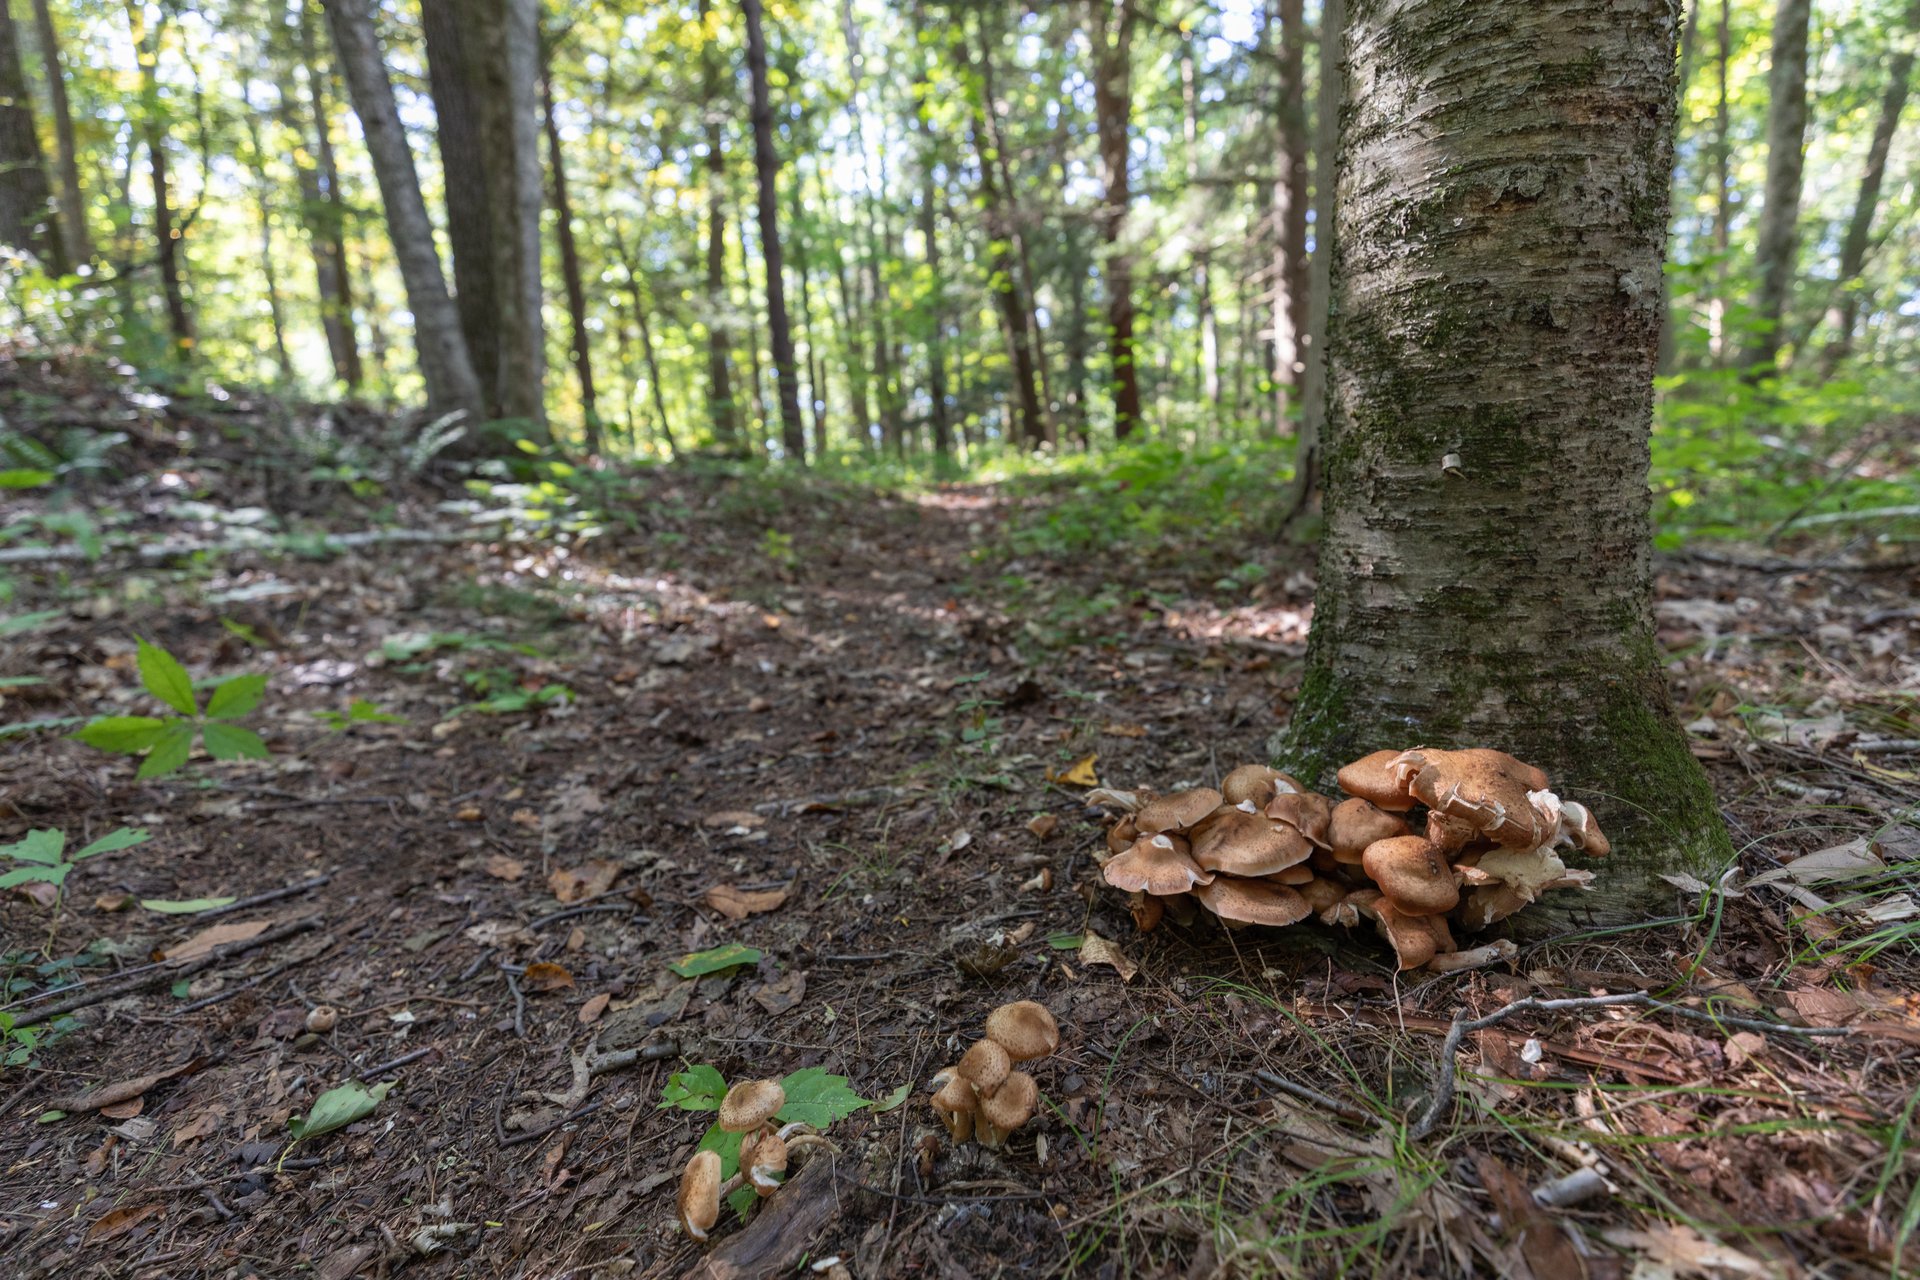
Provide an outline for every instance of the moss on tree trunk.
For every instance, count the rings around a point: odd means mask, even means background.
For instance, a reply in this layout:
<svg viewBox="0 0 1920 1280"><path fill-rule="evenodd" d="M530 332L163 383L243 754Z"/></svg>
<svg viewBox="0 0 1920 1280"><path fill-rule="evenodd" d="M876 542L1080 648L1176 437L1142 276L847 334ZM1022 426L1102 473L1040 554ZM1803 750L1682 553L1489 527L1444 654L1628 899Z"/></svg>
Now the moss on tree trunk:
<svg viewBox="0 0 1920 1280"><path fill-rule="evenodd" d="M1492 745L1546 768L1561 795L1592 806L1617 853L1596 865L1600 890L1560 904L1610 917L1648 914L1661 871L1698 867L1731 854L1712 793L1671 708L1651 624L1648 472L1652 375L1660 326L1678 5L1665 0L1351 0L1345 44L1349 88L1341 121L1326 449L1326 530L1305 684L1290 729L1274 744L1281 758L1326 780L1341 761L1384 747Z"/></svg>

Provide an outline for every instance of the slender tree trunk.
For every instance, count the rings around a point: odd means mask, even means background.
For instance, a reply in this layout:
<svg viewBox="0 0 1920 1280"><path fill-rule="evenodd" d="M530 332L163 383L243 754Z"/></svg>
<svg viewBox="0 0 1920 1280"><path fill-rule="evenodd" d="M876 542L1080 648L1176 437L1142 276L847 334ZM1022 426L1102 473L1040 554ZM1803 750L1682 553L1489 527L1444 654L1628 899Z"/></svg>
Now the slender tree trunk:
<svg viewBox="0 0 1920 1280"><path fill-rule="evenodd" d="M820 341L812 306L809 252L800 230L806 225L803 194L804 178L797 168L790 186L790 228L793 233L793 252L798 292L798 322L807 350L806 364L808 392L805 408L810 411L813 428L810 453L817 457L827 449L826 420L826 391Z"/></svg>
<svg viewBox="0 0 1920 1280"><path fill-rule="evenodd" d="M552 198L556 216L556 229L571 326L570 354L579 384L583 410L585 446L589 455L601 453L600 429L591 360L584 282L573 222L560 135L555 115L550 76L543 75L541 85L544 130L548 145Z"/></svg>
<svg viewBox="0 0 1920 1280"><path fill-rule="evenodd" d="M350 255L344 240L341 247L341 259L350 273L356 264L358 269L354 295L364 301L364 311L373 375L377 385L390 390L389 365L390 347L382 317L379 295L375 288L370 255L361 244L357 255ZM359 371L360 365L356 348L355 369Z"/></svg>
<svg viewBox="0 0 1920 1280"><path fill-rule="evenodd" d="M315 164L309 162L297 151L294 160L302 195L302 219L314 263L322 326L336 378L352 393L359 389L364 376L354 320L352 285L345 240L348 212L340 187L339 171L332 141L329 77L322 60L310 8L304 2L299 9L299 34ZM287 126L304 137L307 131L288 109Z"/></svg>
<svg viewBox="0 0 1920 1280"><path fill-rule="evenodd" d="M373 27L370 0L324 0L339 62L361 125L381 193L389 231L414 320L417 353L430 408L435 413L463 410L475 424L484 418L484 401L442 270L411 154Z"/></svg>
<svg viewBox="0 0 1920 1280"><path fill-rule="evenodd" d="M1717 44L1716 54L1717 100L1713 145L1714 185L1714 209L1712 243L1717 262L1714 272L1714 289L1708 305L1709 353L1716 367L1723 366L1726 357L1725 323L1732 198L1730 120L1728 73L1731 54L1730 0L1721 0L1716 28Z"/></svg>
<svg viewBox="0 0 1920 1280"><path fill-rule="evenodd" d="M1005 230L1003 218L1004 205L980 110L976 104L970 131L979 160L988 238L987 254L988 288L999 314L1012 372L1019 435L1030 448L1045 442L1046 433L1038 392L1034 363L1025 328L1025 309L1019 296L1018 281L1010 239Z"/></svg>
<svg viewBox="0 0 1920 1280"><path fill-rule="evenodd" d="M70 262L84 264L91 260L93 253L85 205L80 186L74 123L66 84L63 55L48 0L33 0L36 33L48 86L55 140L63 246Z"/></svg>
<svg viewBox="0 0 1920 1280"><path fill-rule="evenodd" d="M251 155L252 186L261 233L261 266L269 314L276 366L282 383L293 383L295 372L285 339L284 315L279 286L279 272L273 232L273 213L264 176L265 154L257 115L250 100L250 86L244 79L239 87L244 119Z"/></svg>
<svg viewBox="0 0 1920 1280"><path fill-rule="evenodd" d="M511 148L512 161L506 181L512 215L508 254L512 262L511 323L503 326L507 342L503 357L508 379L502 394L502 406L510 416L544 427L546 420L544 385L546 372L541 225L545 186L539 155L542 116L538 96L541 0L504 0L505 13L501 31L506 48L505 125L498 136Z"/></svg>
<svg viewBox="0 0 1920 1280"><path fill-rule="evenodd" d="M926 354L928 369L929 413L935 453L942 459L952 458L954 447L947 381L946 352L946 286L939 239L938 147L929 116L932 89L923 66L920 78L924 89L918 96L914 122L920 135L920 167L921 181L919 223L929 283Z"/></svg>
<svg viewBox="0 0 1920 1280"><path fill-rule="evenodd" d="M1687 102L1695 58L1697 35L1704 0L1693 0L1683 19L1678 74L1677 105L1675 122L1676 140L1687 119ZM1675 312L1670 279L1662 276L1662 305L1664 318L1660 336L1656 366L1657 373L1663 376L1671 372L1675 361L1678 331L1681 321ZM1681 175L1677 160L1670 181L1670 194L1677 192ZM1670 206L1677 202L1670 198Z"/></svg>
<svg viewBox="0 0 1920 1280"><path fill-rule="evenodd" d="M1754 301L1755 334L1742 358L1750 380L1773 374L1784 339L1785 310L1796 279L1798 259L1798 220L1802 191L1807 105L1807 52L1812 0L1777 0L1768 86L1767 140L1768 156L1763 203L1756 241L1756 264L1761 277Z"/></svg>
<svg viewBox="0 0 1920 1280"><path fill-rule="evenodd" d="M1196 364L1199 397L1208 405L1218 409L1221 396L1220 348L1211 287L1211 228L1202 225L1194 228L1196 244L1193 265L1193 283L1198 344ZM1199 136L1195 67L1191 35L1182 48L1181 68L1185 170L1190 191L1197 191L1200 172L1198 152Z"/></svg>
<svg viewBox="0 0 1920 1280"><path fill-rule="evenodd" d="M1324 537L1307 669L1284 754L1314 777L1368 751L1421 745L1504 748L1548 771L1560 796L1591 805L1616 850L1578 905L1606 916L1644 918L1665 887L1657 874L1731 856L1712 793L1672 710L1652 626L1648 477L1652 373L1661 319L1659 286L1672 148L1675 0L1348 0L1346 46L1353 89L1341 122Z"/></svg>
<svg viewBox="0 0 1920 1280"><path fill-rule="evenodd" d="M454 294L462 329L491 416L503 416L499 401L500 355L492 198L487 182L480 106L474 101L476 44L479 38L458 0L422 0L420 7L443 178L447 241L450 247Z"/></svg>
<svg viewBox="0 0 1920 1280"><path fill-rule="evenodd" d="M739 448L738 412L732 387L729 318L732 311L725 272L726 214L726 170L721 105L724 97L719 52L709 30L702 43L702 110L705 117L707 222L705 323L708 351L708 410L717 444L729 453ZM704 29L710 28L710 0L699 0L697 13Z"/></svg>
<svg viewBox="0 0 1920 1280"><path fill-rule="evenodd" d="M661 440L670 457L679 453L679 445L673 433L665 402L663 385L651 328L651 289L643 296L638 265L628 246L617 219L609 221L615 252L624 270L627 288L642 345L652 401L659 425ZM632 428L629 424L629 440L633 440Z"/></svg>
<svg viewBox="0 0 1920 1280"><path fill-rule="evenodd" d="M154 232L165 307L176 356L183 360L190 358L194 344L193 325L186 305L180 234L174 223L166 147L167 131L159 96L157 62L164 23L148 28L143 0L127 0L132 43L137 52L142 86L141 121L142 139L148 154L154 205Z"/></svg>
<svg viewBox="0 0 1920 1280"><path fill-rule="evenodd" d="M874 446L873 434L874 416L871 382L863 355L859 348L859 335L864 332L865 325L858 290L849 280L843 255L837 247L832 259L834 279L841 302L842 321L838 328L842 339L844 364L847 372L852 412L856 420L859 445L869 452Z"/></svg>
<svg viewBox="0 0 1920 1280"><path fill-rule="evenodd" d="M1314 150L1314 243L1309 266L1306 348L1301 384L1302 417L1295 457L1295 471L1287 501L1287 523L1310 511L1320 490L1328 415L1328 341L1338 227L1336 200L1339 179L1340 115L1345 99L1345 44L1347 0L1323 0L1319 49L1319 75Z"/></svg>
<svg viewBox="0 0 1920 1280"><path fill-rule="evenodd" d="M1822 377L1827 376L1849 355L1861 307L1861 294L1857 284L1864 268L1892 141L1909 93L1915 57L1911 43L1898 46L1888 59L1888 79L1870 142L1855 204L1841 248L1835 285L1837 297L1827 310L1826 320L1832 334L1821 356ZM1906 26L1908 35L1920 29L1920 2L1908 10Z"/></svg>
<svg viewBox="0 0 1920 1280"><path fill-rule="evenodd" d="M1115 437L1124 441L1141 424L1142 406L1138 376L1131 252L1127 224L1130 201L1129 153L1131 104L1131 40L1138 10L1131 0L1089 0L1093 46L1095 115L1105 187L1101 211Z"/></svg>
<svg viewBox="0 0 1920 1280"><path fill-rule="evenodd" d="M1077 240L1069 255L1072 271L1069 298L1070 313L1065 338L1066 391L1073 433L1083 450L1091 446L1086 371L1089 363L1089 335L1086 288L1090 265L1078 247Z"/></svg>
<svg viewBox="0 0 1920 1280"><path fill-rule="evenodd" d="M0 5L0 247L13 247L31 252L52 275L64 274L68 268L56 205L53 198L30 105L30 95L20 55L16 29L9 13Z"/></svg>
<svg viewBox="0 0 1920 1280"><path fill-rule="evenodd" d="M761 0L740 0L747 30L747 60L751 89L751 109L758 188L758 216L765 275L765 291L771 352L777 385L783 447L788 457L799 463L806 462L805 431L799 400L797 362L784 291L782 252L778 223L778 157L775 149Z"/></svg>
<svg viewBox="0 0 1920 1280"><path fill-rule="evenodd" d="M1305 32L1302 0L1278 0L1279 98L1277 108L1281 146L1279 172L1274 183L1272 210L1275 232L1273 333L1277 416L1284 428L1294 392L1304 371L1304 337L1308 324L1310 266L1307 253L1308 165L1308 128L1305 104L1304 64Z"/></svg>

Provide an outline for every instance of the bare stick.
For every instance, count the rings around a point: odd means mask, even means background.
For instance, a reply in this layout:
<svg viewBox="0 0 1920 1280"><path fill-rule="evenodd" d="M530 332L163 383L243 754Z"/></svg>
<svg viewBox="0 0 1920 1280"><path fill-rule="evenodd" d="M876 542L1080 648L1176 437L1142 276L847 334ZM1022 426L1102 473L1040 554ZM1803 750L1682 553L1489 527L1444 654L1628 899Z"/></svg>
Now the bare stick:
<svg viewBox="0 0 1920 1280"><path fill-rule="evenodd" d="M1311 1103L1344 1119L1360 1123L1369 1123L1375 1118L1349 1104L1265 1070L1256 1070L1252 1074L1258 1080L1304 1101Z"/></svg>
<svg viewBox="0 0 1920 1280"><path fill-rule="evenodd" d="M301 882L247 897L241 898L227 905L197 914L197 919L202 920L214 918L298 895L323 886L331 881L331 874L322 874Z"/></svg>

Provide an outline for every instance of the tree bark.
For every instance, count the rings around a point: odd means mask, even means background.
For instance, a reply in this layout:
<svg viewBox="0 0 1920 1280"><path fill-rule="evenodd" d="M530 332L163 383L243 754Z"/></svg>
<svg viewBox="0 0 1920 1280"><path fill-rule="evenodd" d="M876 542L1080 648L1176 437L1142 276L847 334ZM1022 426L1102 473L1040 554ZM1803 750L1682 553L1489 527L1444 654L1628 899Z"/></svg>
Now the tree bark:
<svg viewBox="0 0 1920 1280"><path fill-rule="evenodd" d="M268 306L275 360L281 381L290 385L295 379L295 371L285 339L284 315L279 286L279 272L273 230L273 212L264 175L266 157L257 115L250 100L250 85L243 79L239 89L250 152L251 186L260 223L260 262Z"/></svg>
<svg viewBox="0 0 1920 1280"><path fill-rule="evenodd" d="M923 64L916 94L915 125L920 137L920 169L921 185L918 215L928 279L926 356L928 369L929 413L935 454L942 459L952 458L954 447L947 378L946 347L946 286L939 239L938 145L930 117L932 86ZM919 13L916 5L916 35L919 29Z"/></svg>
<svg viewBox="0 0 1920 1280"><path fill-rule="evenodd" d="M739 424L731 377L731 341L727 326L731 308L725 272L725 201L726 173L723 126L721 121L722 73L717 46L711 34L709 0L700 0L697 11L704 30L702 49L702 100L707 148L706 328L708 352L708 407L716 441L722 449L730 452L739 449Z"/></svg>
<svg viewBox="0 0 1920 1280"><path fill-rule="evenodd" d="M337 55L362 129L381 193L390 235L414 320L417 354L430 408L435 413L464 411L473 425L484 419L484 400L439 260L413 160L375 33L369 0L324 0Z"/></svg>
<svg viewBox="0 0 1920 1280"><path fill-rule="evenodd" d="M763 29L761 0L741 0L747 35L747 60L751 91L751 110L758 195L758 219L765 276L765 292L771 353L775 372L783 448L790 460L804 464L806 460L805 429L799 402L797 362L784 291L782 251L778 223L778 158L774 143L766 42Z"/></svg>
<svg viewBox="0 0 1920 1280"><path fill-rule="evenodd" d="M644 295L641 287L639 267L629 250L618 219L611 219L608 224L613 238L613 248L625 272L627 289L642 345L654 410L658 419L661 440L670 458L680 452L668 415L650 320L651 289ZM637 443L631 427L631 409L629 405L629 444Z"/></svg>
<svg viewBox="0 0 1920 1280"><path fill-rule="evenodd" d="M1272 212L1275 230L1273 329L1277 413L1284 428L1296 387L1304 370L1304 335L1308 326L1309 290L1309 265L1307 253L1308 147L1304 75L1305 30L1302 0L1278 0L1279 97L1276 110L1281 143L1278 174L1274 183Z"/></svg>
<svg viewBox="0 0 1920 1280"><path fill-rule="evenodd" d="M39 138L31 112L30 97L13 20L0 3L0 245L32 253L51 274L64 274L67 268L60 225L43 160Z"/></svg>
<svg viewBox="0 0 1920 1280"><path fill-rule="evenodd" d="M84 264L91 260L93 253L85 205L80 186L74 126L65 78L64 59L48 0L33 0L36 32L48 86L55 140L63 246L70 262Z"/></svg>
<svg viewBox="0 0 1920 1280"><path fill-rule="evenodd" d="M1709 328L1709 353L1717 367L1725 362L1725 322L1732 197L1730 111L1728 76L1731 55L1730 0L1721 0L1716 28L1717 45L1716 54L1717 98L1713 152L1715 197L1712 243L1718 263L1714 272L1714 290L1708 306Z"/></svg>
<svg viewBox="0 0 1920 1280"><path fill-rule="evenodd" d="M1349 0L1345 46L1352 89L1341 119L1324 539L1305 679L1282 754L1312 777L1371 750L1417 746L1504 748L1548 771L1560 795L1591 805L1616 850L1577 905L1614 918L1644 918L1667 889L1657 875L1731 856L1712 793L1672 711L1651 622L1649 442L1672 141L1676 0Z"/></svg>
<svg viewBox="0 0 1920 1280"><path fill-rule="evenodd" d="M1111 388L1116 439L1127 439L1140 423L1142 414L1134 320L1132 264L1127 225L1130 202L1129 154L1131 102L1131 41L1138 10L1132 0L1089 0L1093 49L1096 128L1105 185L1100 222L1103 237Z"/></svg>
<svg viewBox="0 0 1920 1280"><path fill-rule="evenodd" d="M1916 56L1910 43L1898 46L1888 59L1888 79L1869 146L1855 204L1841 248L1835 285L1837 295L1825 317L1832 334L1821 356L1822 376L1830 376L1851 351L1854 331L1859 319L1861 295L1858 285L1870 244L1891 144L1908 96ZM1920 2L1910 7L1905 26L1908 35L1920 29Z"/></svg>
<svg viewBox="0 0 1920 1280"><path fill-rule="evenodd" d="M1193 229L1196 245L1193 256L1193 284L1197 340L1196 363L1199 400L1218 409L1221 393L1220 347L1211 287L1211 230L1203 223ZM1193 38L1190 34L1182 47L1181 68L1185 170L1190 191L1199 190L1199 131Z"/></svg>
<svg viewBox="0 0 1920 1280"><path fill-rule="evenodd" d="M1693 0L1684 14L1680 48L1675 126L1676 141L1687 117L1686 108L1698 39L1698 31L1704 0ZM1656 366L1657 373L1663 376L1671 372L1675 360L1680 319L1675 313L1672 296L1671 280L1663 276L1662 285L1663 324L1660 336ZM1677 189L1682 174L1676 160L1670 182L1670 208L1673 203L1672 195Z"/></svg>
<svg viewBox="0 0 1920 1280"><path fill-rule="evenodd" d="M322 326L336 378L352 393L359 389L364 376L354 320L352 282L348 264L345 238L348 210L340 189L339 171L332 141L329 78L322 61L309 7L302 2L299 11L300 58L305 79L315 166L296 153L294 161L302 194L302 217L315 270ZM308 133L288 110L288 126L304 137Z"/></svg>
<svg viewBox="0 0 1920 1280"><path fill-rule="evenodd" d="M544 129L547 138L553 204L556 214L556 229L571 326L570 354L580 388L585 446L589 455L598 454L602 447L592 367L584 285L579 252L574 230L560 134L556 118L549 74L543 74L541 85Z"/></svg>
<svg viewBox="0 0 1920 1280"><path fill-rule="evenodd" d="M1802 191L1805 134L1807 121L1807 52L1812 0L1779 0L1775 16L1768 84L1767 140L1768 154L1763 203L1756 239L1756 262L1761 278L1753 303L1755 332L1743 358L1749 380L1772 375L1784 340L1784 315L1797 276L1798 220Z"/></svg>
<svg viewBox="0 0 1920 1280"><path fill-rule="evenodd" d="M159 99L157 62L164 23L148 28L144 0L127 0L130 32L139 65L142 89L140 111L141 136L148 155L154 204L154 235L168 325L177 358L190 359L194 342L192 321L186 306L179 239L181 234L174 225L166 147L167 129Z"/></svg>
<svg viewBox="0 0 1920 1280"><path fill-rule="evenodd" d="M1323 449L1328 413L1328 336L1334 260L1337 247L1336 204L1340 119L1345 93L1344 53L1346 0L1323 0L1319 46L1319 85L1316 105L1314 195L1314 244L1309 265L1306 349L1301 383L1302 417L1295 455L1295 471L1287 501L1287 524L1310 511L1320 491Z"/></svg>
<svg viewBox="0 0 1920 1280"><path fill-rule="evenodd" d="M806 344L807 397L804 407L811 411L812 435L808 452L818 457L827 449L826 388L822 349L812 307L811 271L806 242L800 232L805 225L804 180L798 169L790 186L790 229L793 233L794 265L798 287L798 326Z"/></svg>

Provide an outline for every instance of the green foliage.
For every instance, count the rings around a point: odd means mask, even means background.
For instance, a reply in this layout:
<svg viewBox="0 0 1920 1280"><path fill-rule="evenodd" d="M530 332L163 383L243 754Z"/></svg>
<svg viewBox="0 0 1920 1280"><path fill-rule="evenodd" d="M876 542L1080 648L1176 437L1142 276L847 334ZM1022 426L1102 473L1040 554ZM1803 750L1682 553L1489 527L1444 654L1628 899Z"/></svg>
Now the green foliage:
<svg viewBox="0 0 1920 1280"><path fill-rule="evenodd" d="M121 827L91 842L68 856L66 852L67 835L58 829L33 829L19 841L0 847L0 865L11 864L11 868L0 874L0 891L29 883L47 883L62 888L69 874L80 861L102 854L122 850L145 842L150 837L146 830Z"/></svg>
<svg viewBox="0 0 1920 1280"><path fill-rule="evenodd" d="M395 1083L390 1081L370 1087L358 1081L349 1082L321 1093L306 1116L289 1118L289 1129L296 1143L340 1129L372 1114Z"/></svg>
<svg viewBox="0 0 1920 1280"><path fill-rule="evenodd" d="M373 703L363 698L354 698L345 713L326 710L316 713L317 717L333 731L343 732L355 724L399 724L406 723L405 717L382 711Z"/></svg>
<svg viewBox="0 0 1920 1280"><path fill-rule="evenodd" d="M699 977L744 965L757 964L764 954L760 950L738 943L727 943L713 948L686 954L669 966L673 972L684 978Z"/></svg>
<svg viewBox="0 0 1920 1280"><path fill-rule="evenodd" d="M511 714L574 701L576 696L570 687L561 683L546 683L530 687L513 671L501 667L463 673L462 679L477 696L477 700L456 706L445 715L449 718L470 712L485 714Z"/></svg>
<svg viewBox="0 0 1920 1280"><path fill-rule="evenodd" d="M214 685L203 714L190 678L183 665L164 649L140 638L137 661L144 688L177 715L169 716L116 716L95 718L72 736L104 752L146 756L136 776L144 780L173 772L187 764L197 735L214 760L265 759L270 755L264 741L253 731L232 723L254 712L263 698L267 677L255 673L231 677Z"/></svg>

